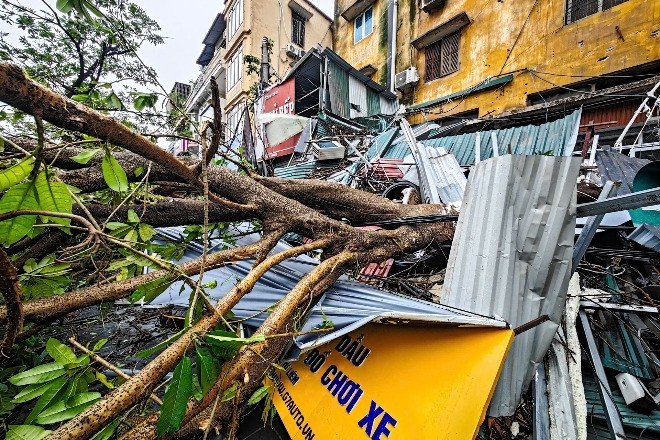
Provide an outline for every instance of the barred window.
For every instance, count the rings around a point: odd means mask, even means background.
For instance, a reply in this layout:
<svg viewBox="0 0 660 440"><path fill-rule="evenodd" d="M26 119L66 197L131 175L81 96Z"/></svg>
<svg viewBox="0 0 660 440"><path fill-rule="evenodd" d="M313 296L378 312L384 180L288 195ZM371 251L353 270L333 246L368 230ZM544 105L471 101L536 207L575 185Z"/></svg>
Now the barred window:
<svg viewBox="0 0 660 440"><path fill-rule="evenodd" d="M458 71L459 67L459 53L460 31L447 36L440 40L430 45L425 48L425 81L430 81L452 73Z"/></svg>
<svg viewBox="0 0 660 440"><path fill-rule="evenodd" d="M567 0L566 15L566 23L568 24L594 14L611 8L628 0Z"/></svg>
<svg viewBox="0 0 660 440"><path fill-rule="evenodd" d="M292 11L292 42L299 46L304 48L305 32L305 25L306 19L301 15L295 11Z"/></svg>

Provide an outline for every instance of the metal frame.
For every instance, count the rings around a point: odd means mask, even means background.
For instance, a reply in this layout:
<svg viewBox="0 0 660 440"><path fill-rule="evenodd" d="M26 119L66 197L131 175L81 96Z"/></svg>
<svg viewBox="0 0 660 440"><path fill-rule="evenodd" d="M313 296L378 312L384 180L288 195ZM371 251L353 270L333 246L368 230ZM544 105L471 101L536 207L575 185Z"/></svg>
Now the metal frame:
<svg viewBox="0 0 660 440"><path fill-rule="evenodd" d="M587 343L586 352L590 360L593 367L597 382L599 392L605 413L610 434L613 440L618 440L626 438L621 417L617 408L612 398L611 390L596 345L586 312L581 310L579 313L579 320Z"/></svg>

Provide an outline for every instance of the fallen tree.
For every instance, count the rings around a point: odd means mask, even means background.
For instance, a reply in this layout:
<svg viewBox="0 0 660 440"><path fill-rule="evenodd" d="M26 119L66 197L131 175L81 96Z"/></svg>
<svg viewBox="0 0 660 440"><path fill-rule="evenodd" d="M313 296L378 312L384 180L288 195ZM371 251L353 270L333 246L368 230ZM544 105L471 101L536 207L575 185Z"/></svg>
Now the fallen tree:
<svg viewBox="0 0 660 440"><path fill-rule="evenodd" d="M104 157L89 158L84 164L70 159L90 151L77 145L46 145L42 137L24 156L33 162L32 170L15 185L34 185L43 174L51 188L62 182L76 187L85 195L108 189L107 167L115 163L125 172L126 186L120 193L128 194L128 183L135 182L141 196L116 197L109 204L84 202L74 195L75 206L55 226L72 228L72 235L34 252L35 259L52 252L65 256L73 250L91 262L100 253L106 258L121 249L145 258L150 257L132 240L116 238L108 228L109 221L123 221L140 211L140 222L154 226L204 225L207 233L209 223L258 220L261 226L261 239L254 243L207 255L206 251L200 258L178 265L164 259L153 261L158 270L111 282L96 278L92 285L44 298L16 303L15 292L6 292L15 300L0 308L0 322L7 324L6 338L19 338L22 322L44 322L84 307L127 297L139 287L157 280L168 282L184 280L195 287L190 277L239 260L254 257L255 262L247 276L238 282L228 294L215 304L205 301L205 314L196 318L189 312L191 319L178 338L137 374L51 433L50 439L89 439L142 400L147 399L167 374L180 365L196 339L223 323L223 318L269 269L286 259L315 250L323 250L321 263L304 277L274 309L256 333L256 343L245 346L228 362L200 401L190 398L182 419L170 433L181 436L219 425L230 426L232 415L260 384L271 365L279 359L295 327L294 323L341 274L374 262L415 252L452 238L453 224L440 222L403 225L390 230L365 230L351 226L375 220L394 219L431 214L453 214L451 207L440 205L401 205L369 193L322 181L264 178L248 170L237 172L204 160L180 160L116 120L68 99L31 80L16 66L0 62L0 100L19 110L58 127L86 135L112 146L106 149ZM151 198L143 183L146 171L150 182L170 182L204 194L204 201L181 198ZM31 216L56 220L58 213L40 206L24 206L19 203L12 210L2 205L3 219L30 217L19 210L32 209ZM124 438L155 438L159 430L157 414L140 420ZM290 231L312 239L309 243L278 253L271 252L280 238ZM33 238L21 236L21 241L11 240L5 251L11 256L20 257ZM231 401L219 402L219 396L233 386L239 390ZM16 143L13 153L26 149ZM85 224L85 228L73 229L76 222ZM220 128L211 124L209 130L216 133ZM213 138L206 151L215 148ZM206 129L201 143L206 147ZM200 283L193 292L196 300Z"/></svg>

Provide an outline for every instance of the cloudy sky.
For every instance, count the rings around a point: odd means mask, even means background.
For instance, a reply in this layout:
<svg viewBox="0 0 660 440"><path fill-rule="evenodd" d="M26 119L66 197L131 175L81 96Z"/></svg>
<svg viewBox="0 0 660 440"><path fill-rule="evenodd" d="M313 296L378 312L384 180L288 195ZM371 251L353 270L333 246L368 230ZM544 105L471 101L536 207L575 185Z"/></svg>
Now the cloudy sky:
<svg viewBox="0 0 660 440"><path fill-rule="evenodd" d="M190 0L183 2L179 0L133 0L138 4L154 19L159 23L162 29L161 34L165 39L165 44L154 47L145 45L139 52L145 62L157 71L162 85L169 91L176 80L185 83L196 78L199 73L199 67L194 63L203 49L202 41L217 13L222 10L223 1L199 0ZM334 0L310 0L329 16L333 17ZM282 0L285 5L288 0Z"/></svg>

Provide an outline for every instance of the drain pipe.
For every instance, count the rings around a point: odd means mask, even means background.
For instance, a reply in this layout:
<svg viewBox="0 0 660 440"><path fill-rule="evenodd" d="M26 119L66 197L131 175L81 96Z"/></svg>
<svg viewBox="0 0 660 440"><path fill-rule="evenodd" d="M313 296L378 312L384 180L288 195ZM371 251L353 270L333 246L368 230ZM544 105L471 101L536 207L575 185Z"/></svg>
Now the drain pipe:
<svg viewBox="0 0 660 440"><path fill-rule="evenodd" d="M396 57L397 35L398 11L398 0L393 0L392 3L391 14L390 27L389 29L391 37L390 40L390 57L389 88L391 93L396 93L395 89L396 65Z"/></svg>

